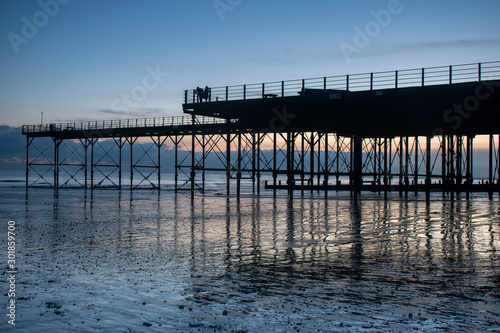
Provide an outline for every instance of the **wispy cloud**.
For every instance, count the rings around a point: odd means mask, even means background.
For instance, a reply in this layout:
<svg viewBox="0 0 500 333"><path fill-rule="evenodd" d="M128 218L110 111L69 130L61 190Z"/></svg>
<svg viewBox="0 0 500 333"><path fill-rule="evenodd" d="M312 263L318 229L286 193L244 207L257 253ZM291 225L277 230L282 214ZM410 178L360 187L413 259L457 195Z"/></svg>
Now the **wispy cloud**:
<svg viewBox="0 0 500 333"><path fill-rule="evenodd" d="M143 118L148 118L161 117L168 116L168 111L162 108L148 107L141 108L137 108L131 111L118 110L110 109L100 109L95 111L91 113L87 116L81 117L77 117L69 119L55 119L55 122L69 123L78 122L86 122L108 120L112 119Z"/></svg>
<svg viewBox="0 0 500 333"><path fill-rule="evenodd" d="M97 112L108 114L115 115L124 115L128 113L124 111L111 110L107 109L106 109L102 109Z"/></svg>
<svg viewBox="0 0 500 333"><path fill-rule="evenodd" d="M390 47L392 52L395 50L403 51L420 50L427 50L444 49L460 47L483 47L500 46L500 39L469 40L463 40L443 41L439 41L419 43L404 43L389 45L384 45Z"/></svg>
<svg viewBox="0 0 500 333"><path fill-rule="evenodd" d="M451 49L462 48L471 48L482 49L494 47L500 47L500 39L457 39L457 40L425 42L417 43L385 43L375 41L368 47L358 54L355 54L357 58L362 57L366 58L375 56L392 55L413 52L447 51ZM333 47L319 52L287 49L285 50L278 50L272 55L261 55L253 57L251 61L257 65L278 66L301 65L320 62L344 59L344 55L339 47Z"/></svg>
<svg viewBox="0 0 500 333"><path fill-rule="evenodd" d="M17 156L13 156L13 157L4 158L0 159L1 162L11 164L16 164L25 163L25 159L23 159Z"/></svg>
<svg viewBox="0 0 500 333"><path fill-rule="evenodd" d="M131 111L116 110L110 109L101 109L97 111L102 114L107 114L116 116L131 117L159 117L164 116L167 112L164 108L145 107L137 108Z"/></svg>
<svg viewBox="0 0 500 333"><path fill-rule="evenodd" d="M438 41L415 43L374 43L360 53L355 56L358 57L368 57L386 55L392 55L413 52L449 51L453 49L464 48L469 48L482 49L494 47L500 47L500 39L459 39L461 40ZM337 57L342 54L339 50Z"/></svg>

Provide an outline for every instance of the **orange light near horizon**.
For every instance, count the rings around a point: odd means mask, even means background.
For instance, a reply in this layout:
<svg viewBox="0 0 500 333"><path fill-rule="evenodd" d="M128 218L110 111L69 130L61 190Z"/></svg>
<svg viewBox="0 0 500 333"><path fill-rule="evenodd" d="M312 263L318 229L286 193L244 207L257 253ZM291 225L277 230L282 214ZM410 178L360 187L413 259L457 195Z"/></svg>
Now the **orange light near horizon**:
<svg viewBox="0 0 500 333"><path fill-rule="evenodd" d="M474 137L473 144L473 148L475 151L480 150L489 150L489 135L479 135ZM274 150L273 133L265 136L264 140L260 143L260 150L265 151ZM350 152L350 137L339 137L339 140L343 141L339 148L341 152ZM439 150L441 145L441 136L434 136L431 140L431 151ZM276 137L276 145L278 149L282 148L286 148L286 141L279 133ZM329 151L336 151L336 136L332 134L329 137ZM184 150L191 149L191 137L187 137L183 140L185 145L179 146L179 150ZM225 140L221 140L217 146L220 151L225 152L227 148ZM301 136L295 140L295 151L301 150L302 146ZM426 137L418 137L419 144L423 150L426 146ZM399 136L388 141L392 143L393 147L399 144ZM234 138L231 144L231 151L237 151L237 144ZM325 147L324 137L323 136L319 149L320 151L324 151ZM202 152L202 148L197 141L195 149L195 152ZM310 147L309 143L306 141L304 147L307 151ZM409 137L411 146L413 143L414 137ZM316 143L315 148L318 149L318 144ZM466 141L464 136L464 146ZM243 149L248 148L248 147L243 147ZM497 139L495 135L495 142Z"/></svg>
<svg viewBox="0 0 500 333"><path fill-rule="evenodd" d="M286 150L286 134L278 134L276 137L276 143L273 142L273 134L269 133L261 136L260 151L273 151L275 144L278 150ZM210 152L215 151L225 153L227 148L226 135L221 134L224 138L219 140L215 145L213 137L207 138L205 151ZM479 135L474 137L473 142L473 151L485 151L489 150L490 135ZM178 151L191 151L192 147L192 136L186 135L181 141L178 147ZM350 152L350 137L338 137L341 142L340 146L340 152L346 153ZM333 134L328 135L329 144L328 151L335 152L337 146L337 136ZM441 136L434 136L431 140L431 150L435 152L441 148ZM149 145L154 143L152 137L139 137L134 144ZM251 150L251 138L249 134L242 142L242 151ZM195 144L195 153L202 153L204 149L201 144L202 140L200 135L198 135ZM231 134L231 151L234 152L238 150L238 141L235 134ZM162 146L162 150L170 150L175 148L173 141L167 138ZM392 149L393 155L399 144L399 137L388 140L388 144L392 144ZM302 136L297 136L294 147L296 152L302 150ZM314 149L317 151L324 151L325 147L324 134L319 145L316 141ZM426 137L422 136L418 137L420 149L425 152L426 146ZM310 133L306 133L306 139L304 142L304 151L310 150ZM409 146L413 149L415 137L409 137ZM111 138L102 138L98 140L103 142L114 139ZM495 147L497 147L498 136L494 135ZM463 148L467 144L464 136ZM317 139L317 133L313 133L316 135L315 142ZM370 137L364 140L372 140ZM164 135L161 140L165 139Z"/></svg>

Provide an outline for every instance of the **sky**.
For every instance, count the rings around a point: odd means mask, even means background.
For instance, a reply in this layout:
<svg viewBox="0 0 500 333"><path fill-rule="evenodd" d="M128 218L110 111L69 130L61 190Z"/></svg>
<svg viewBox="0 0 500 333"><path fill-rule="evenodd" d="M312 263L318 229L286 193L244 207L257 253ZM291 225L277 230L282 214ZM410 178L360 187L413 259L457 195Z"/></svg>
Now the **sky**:
<svg viewBox="0 0 500 333"><path fill-rule="evenodd" d="M42 110L44 123L57 122L173 116L182 115L183 91L206 86L220 86L391 70L500 60L500 0L465 1L396 0L344 1L320 0L301 1L295 0L188 0L178 1L156 0L143 1L121 0L2 0L0 7L0 124L12 127L40 123ZM379 26L376 30L368 31L371 36L360 44L359 31ZM356 48L356 52L346 53L346 45Z"/></svg>

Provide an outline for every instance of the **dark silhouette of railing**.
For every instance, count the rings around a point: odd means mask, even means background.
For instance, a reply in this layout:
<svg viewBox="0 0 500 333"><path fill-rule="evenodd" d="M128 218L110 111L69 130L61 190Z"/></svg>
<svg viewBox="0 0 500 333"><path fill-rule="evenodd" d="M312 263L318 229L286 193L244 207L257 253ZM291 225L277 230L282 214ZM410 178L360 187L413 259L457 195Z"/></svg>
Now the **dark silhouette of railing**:
<svg viewBox="0 0 500 333"><path fill-rule="evenodd" d="M130 119L111 120L82 122L58 123L54 123L34 125L23 125L22 130L23 134L46 132L71 131L105 130L132 128L170 127L177 126L185 126L192 125L192 116L177 116L175 117L162 117L152 118ZM204 125L224 123L227 122L222 119L207 117L197 116L195 120L197 125Z"/></svg>
<svg viewBox="0 0 500 333"><path fill-rule="evenodd" d="M465 64L435 67L378 72L326 77L273 82L254 84L249 84L210 88L208 102L226 101L295 96L305 89L313 89L358 91L388 89L412 87L420 87L433 85L480 81L495 79L500 79L500 61L490 62ZM184 104L200 103L197 98L195 89L191 91L185 90Z"/></svg>

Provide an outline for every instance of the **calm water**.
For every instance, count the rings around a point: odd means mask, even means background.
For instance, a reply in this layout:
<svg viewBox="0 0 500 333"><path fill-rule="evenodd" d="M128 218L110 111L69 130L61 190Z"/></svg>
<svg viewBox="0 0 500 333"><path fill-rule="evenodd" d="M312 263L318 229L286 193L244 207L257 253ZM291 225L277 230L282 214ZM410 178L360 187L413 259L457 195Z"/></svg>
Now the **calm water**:
<svg viewBox="0 0 500 333"><path fill-rule="evenodd" d="M239 201L214 194L198 195L192 200L189 195L146 190L134 191L68 189L56 191L49 189L30 189L27 196L23 187L1 186L2 236L0 240L3 256L1 301L3 310L0 331L39 332L262 332L389 332L412 331L439 332L500 332L500 202L497 195L491 200L477 195L471 200L444 200L437 194L428 205L423 196L401 199L395 194L388 200L369 194L357 203L344 193L329 199L309 197L294 199L246 196ZM16 220L17 231L16 325L14 330L6 321L7 290L6 237L8 220Z"/></svg>

